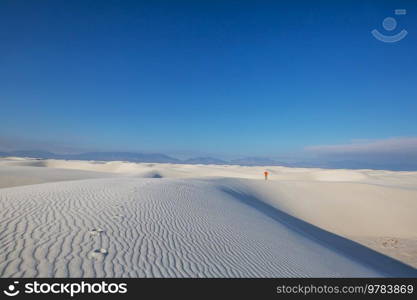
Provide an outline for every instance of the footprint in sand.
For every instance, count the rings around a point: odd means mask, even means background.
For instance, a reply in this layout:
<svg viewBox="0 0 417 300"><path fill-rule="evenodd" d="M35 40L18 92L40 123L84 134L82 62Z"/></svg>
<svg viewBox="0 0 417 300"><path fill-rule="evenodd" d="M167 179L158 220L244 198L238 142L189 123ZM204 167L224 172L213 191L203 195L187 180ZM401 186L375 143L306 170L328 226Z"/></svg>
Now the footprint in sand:
<svg viewBox="0 0 417 300"><path fill-rule="evenodd" d="M115 219L123 219L124 217L124 215L118 214L117 214L112 217Z"/></svg>
<svg viewBox="0 0 417 300"><path fill-rule="evenodd" d="M389 238L385 240L382 243L382 245L386 248L397 248L398 244L398 240L393 238Z"/></svg>
<svg viewBox="0 0 417 300"><path fill-rule="evenodd" d="M103 261L104 259L108 254L108 253L107 249L103 248L99 248L101 249L96 249L89 253L88 258L89 256L89 259L100 261Z"/></svg>
<svg viewBox="0 0 417 300"><path fill-rule="evenodd" d="M105 231L101 229L91 229L93 230L89 231L90 235L95 236L97 236L103 233Z"/></svg>

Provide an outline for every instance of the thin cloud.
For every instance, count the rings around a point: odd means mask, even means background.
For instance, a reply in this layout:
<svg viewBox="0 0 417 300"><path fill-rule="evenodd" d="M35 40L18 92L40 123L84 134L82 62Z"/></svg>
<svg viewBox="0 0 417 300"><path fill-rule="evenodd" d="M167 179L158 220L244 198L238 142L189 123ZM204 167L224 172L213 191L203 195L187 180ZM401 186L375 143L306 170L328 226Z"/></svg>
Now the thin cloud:
<svg viewBox="0 0 417 300"><path fill-rule="evenodd" d="M366 141L355 141L349 144L335 145L323 145L306 147L306 151L313 152L319 154L373 154L378 153L383 154L413 154L413 153L417 155L417 137L410 137L408 138L394 138L378 140Z"/></svg>
<svg viewBox="0 0 417 300"><path fill-rule="evenodd" d="M380 168L403 170L417 170L417 137L399 137L393 138L368 141L354 141L348 144L336 145L326 145L312 146L305 149L307 153L315 155L317 160L325 161L334 166L334 162L351 162L342 166L348 167L357 166L376 166Z"/></svg>

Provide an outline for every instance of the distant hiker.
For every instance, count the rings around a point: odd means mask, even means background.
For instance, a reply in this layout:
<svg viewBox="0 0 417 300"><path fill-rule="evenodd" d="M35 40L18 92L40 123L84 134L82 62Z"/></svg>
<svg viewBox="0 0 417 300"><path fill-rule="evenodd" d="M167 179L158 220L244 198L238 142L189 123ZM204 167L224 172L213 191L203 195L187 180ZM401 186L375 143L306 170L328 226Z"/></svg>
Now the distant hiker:
<svg viewBox="0 0 417 300"><path fill-rule="evenodd" d="M264 172L265 180L269 179L268 178L268 176L269 172L267 171Z"/></svg>

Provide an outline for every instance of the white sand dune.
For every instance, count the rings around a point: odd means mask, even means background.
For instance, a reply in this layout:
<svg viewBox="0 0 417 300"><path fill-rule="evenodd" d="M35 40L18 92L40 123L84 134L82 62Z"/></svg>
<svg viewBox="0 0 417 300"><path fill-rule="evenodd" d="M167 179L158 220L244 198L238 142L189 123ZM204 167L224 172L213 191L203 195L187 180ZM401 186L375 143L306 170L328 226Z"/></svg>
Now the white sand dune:
<svg viewBox="0 0 417 300"><path fill-rule="evenodd" d="M367 170L334 170L269 167L270 181L262 180L264 168L260 167L150 164L22 159L9 158L0 160L0 277L276 277L339 276L350 277L417 276L417 270L408 265L417 266L417 219L417 172L398 172Z"/></svg>

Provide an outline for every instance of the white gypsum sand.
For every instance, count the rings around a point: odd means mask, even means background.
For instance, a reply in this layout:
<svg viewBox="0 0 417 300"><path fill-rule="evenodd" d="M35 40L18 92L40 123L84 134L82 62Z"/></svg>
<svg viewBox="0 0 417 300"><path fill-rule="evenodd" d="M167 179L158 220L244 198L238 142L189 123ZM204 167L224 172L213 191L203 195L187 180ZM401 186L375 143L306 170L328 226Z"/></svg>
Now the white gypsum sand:
<svg viewBox="0 0 417 300"><path fill-rule="evenodd" d="M0 159L0 277L278 277L337 276L351 277L400 276L417 276L417 231L417 172L401 172L366 170L331 170L302 168L164 164L23 159L19 158ZM268 182L262 179L265 168L270 174Z"/></svg>

